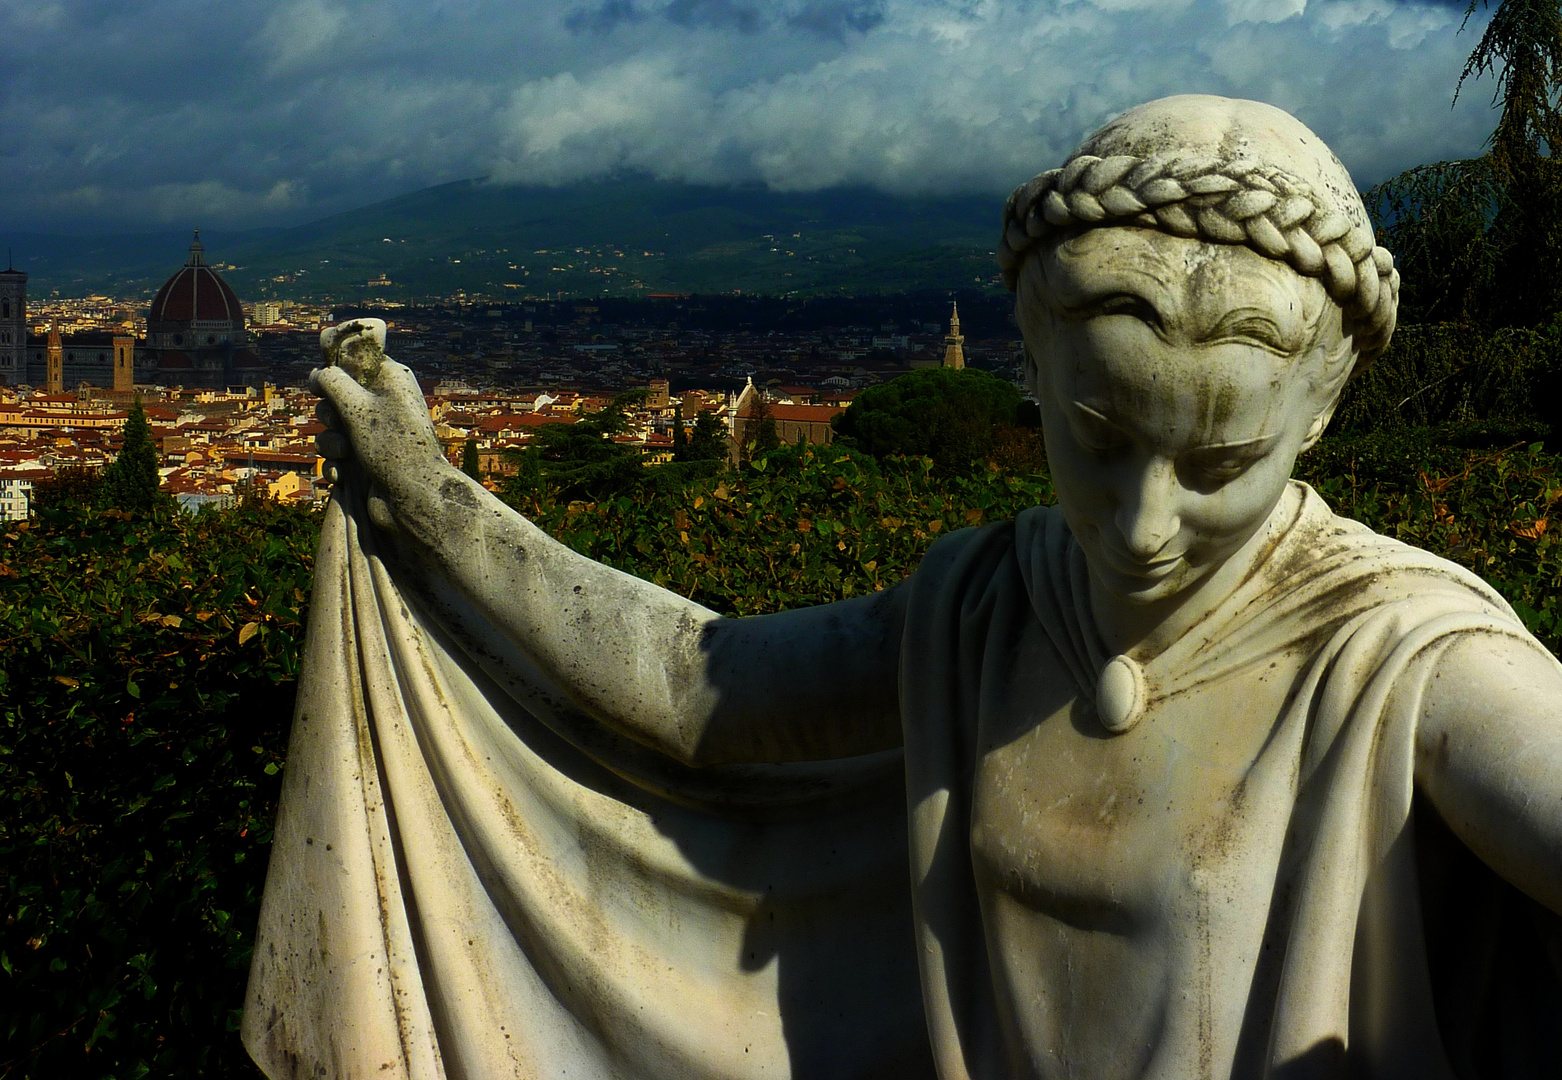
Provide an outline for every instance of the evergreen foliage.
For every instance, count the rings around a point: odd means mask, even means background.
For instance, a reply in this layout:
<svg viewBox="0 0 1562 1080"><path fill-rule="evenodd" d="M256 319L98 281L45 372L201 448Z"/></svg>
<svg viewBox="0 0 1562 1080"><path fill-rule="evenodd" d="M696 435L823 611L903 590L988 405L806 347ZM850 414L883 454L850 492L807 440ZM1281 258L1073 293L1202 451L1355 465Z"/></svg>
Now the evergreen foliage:
<svg viewBox="0 0 1562 1080"><path fill-rule="evenodd" d="M977 369L939 368L915 370L863 391L832 422L835 431L847 444L880 459L897 455L930 458L941 475L968 474L983 467L1001 441L1011 441L1025 402L1016 386Z"/></svg>
<svg viewBox="0 0 1562 1080"><path fill-rule="evenodd" d="M483 478L481 471L478 449L476 441L472 439L467 439L463 447L461 466L462 472L471 478L480 482Z"/></svg>
<svg viewBox="0 0 1562 1080"><path fill-rule="evenodd" d="M109 504L122 510L147 510L165 500L160 490L159 461L143 407L138 397L130 409L123 431L121 448L114 462L105 470L102 494Z"/></svg>
<svg viewBox="0 0 1562 1080"><path fill-rule="evenodd" d="M752 457L767 454L779 448L780 440L766 391L760 390L754 395L747 429L748 433L744 448L745 452Z"/></svg>
<svg viewBox="0 0 1562 1080"><path fill-rule="evenodd" d="M58 502L0 532L0 913L0 1073L14 1080L66 1077L258 1077L235 1037L289 724L318 527L316 514L255 499L231 511L187 515L166 502L148 513L94 508L90 502Z"/></svg>
<svg viewBox="0 0 1562 1080"><path fill-rule="evenodd" d="M688 460L703 462L721 462L729 458L729 439L725 424L718 412L711 410L701 410L695 421L686 454Z"/></svg>
<svg viewBox="0 0 1562 1080"><path fill-rule="evenodd" d="M606 407L571 424L542 425L526 446L510 453L519 466L518 474L510 479L507 486L515 491L548 490L570 499L592 499L637 486L643 478L640 454L613 441L629 427L628 413L647 393L642 388L620 394Z"/></svg>
<svg viewBox="0 0 1562 1080"><path fill-rule="evenodd" d="M688 453L688 435L684 427L685 422L682 403L680 400L675 406L674 419L671 436L672 436L673 456L674 461L682 461L687 459Z"/></svg>
<svg viewBox="0 0 1562 1080"><path fill-rule="evenodd" d="M1562 312L1562 175L1555 155L1562 137L1562 112L1557 104L1562 83L1562 6L1555 0L1501 0L1465 67L1454 96L1470 76L1492 75L1497 81L1492 103L1501 111L1486 154L1477 159L1420 165L1369 190L1366 201L1402 273L1401 322L1471 321L1490 328L1547 325ZM1489 0L1470 0L1465 23L1478 7L1489 6Z"/></svg>
<svg viewBox="0 0 1562 1080"><path fill-rule="evenodd" d="M1338 434L1380 433L1397 437L1411 431L1442 425L1485 425L1511 433L1510 441L1540 439L1562 427L1562 325L1540 329L1512 328L1486 331L1470 324L1447 324L1399 326L1388 350L1364 373L1348 382L1329 431Z"/></svg>

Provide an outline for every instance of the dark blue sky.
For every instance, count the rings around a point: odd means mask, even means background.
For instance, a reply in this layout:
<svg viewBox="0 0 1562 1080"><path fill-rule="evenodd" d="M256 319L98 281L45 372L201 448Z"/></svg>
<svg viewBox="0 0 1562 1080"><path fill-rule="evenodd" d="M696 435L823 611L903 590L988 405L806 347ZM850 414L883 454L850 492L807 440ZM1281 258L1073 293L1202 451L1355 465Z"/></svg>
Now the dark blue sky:
<svg viewBox="0 0 1562 1080"><path fill-rule="evenodd" d="M27 0L0 8L0 229L80 229L289 224L447 180L484 175L507 181L557 183L626 168L697 182L758 182L793 190L860 182L899 192L1004 191L1060 159L1082 134L1127 106L1168 93L1195 91L1261 98L1293 111L1328 141L1364 186L1415 163L1476 153L1492 124L1489 86L1477 85L1451 110L1452 88L1486 15L1456 36L1464 4L1422 0L360 0Z"/></svg>

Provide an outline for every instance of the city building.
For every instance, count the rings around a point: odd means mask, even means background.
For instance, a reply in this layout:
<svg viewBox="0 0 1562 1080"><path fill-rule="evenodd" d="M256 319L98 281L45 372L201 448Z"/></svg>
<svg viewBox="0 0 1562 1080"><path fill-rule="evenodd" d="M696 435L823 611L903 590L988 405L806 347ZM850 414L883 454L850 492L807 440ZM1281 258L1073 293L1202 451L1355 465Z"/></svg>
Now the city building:
<svg viewBox="0 0 1562 1080"><path fill-rule="evenodd" d="M26 290L28 275L11 267L8 260L8 269L0 274L0 385L14 386L25 380L27 357Z"/></svg>
<svg viewBox="0 0 1562 1080"><path fill-rule="evenodd" d="M225 280L207 264L197 229L186 263L163 284L154 298L147 317L146 362L157 384L215 388L241 384L259 385L266 375L253 345L239 298Z"/></svg>
<svg viewBox="0 0 1562 1080"><path fill-rule="evenodd" d="M0 521L24 521L30 516L32 490L35 483L48 479L52 471L46 468L9 468L0 472Z"/></svg>

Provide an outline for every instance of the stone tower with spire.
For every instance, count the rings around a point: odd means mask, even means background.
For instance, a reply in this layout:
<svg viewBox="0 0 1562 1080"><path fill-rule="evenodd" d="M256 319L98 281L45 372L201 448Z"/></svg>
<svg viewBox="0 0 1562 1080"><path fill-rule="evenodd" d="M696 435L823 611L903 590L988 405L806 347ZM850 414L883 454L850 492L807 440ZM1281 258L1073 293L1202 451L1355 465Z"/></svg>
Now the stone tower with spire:
<svg viewBox="0 0 1562 1080"><path fill-rule="evenodd" d="M952 309L949 332L945 338L945 350L941 367L962 369L966 366L963 352L963 343L964 339L960 332L960 327L957 303L952 302Z"/></svg>
<svg viewBox="0 0 1562 1080"><path fill-rule="evenodd" d="M28 275L13 268L8 257L8 268L0 274L0 385L15 385L26 380L26 290Z"/></svg>

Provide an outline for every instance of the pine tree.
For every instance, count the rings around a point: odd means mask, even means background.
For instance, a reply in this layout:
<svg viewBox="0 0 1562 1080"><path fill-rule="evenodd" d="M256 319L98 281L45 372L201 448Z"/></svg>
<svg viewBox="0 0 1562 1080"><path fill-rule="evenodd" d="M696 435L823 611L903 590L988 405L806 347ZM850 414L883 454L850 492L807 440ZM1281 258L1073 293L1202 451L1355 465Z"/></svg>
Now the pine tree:
<svg viewBox="0 0 1562 1080"><path fill-rule="evenodd" d="M122 434L122 444L118 456L104 473L104 494L110 504L122 510L144 510L152 508L163 498L158 470L159 459L139 396L130 409Z"/></svg>
<svg viewBox="0 0 1562 1080"><path fill-rule="evenodd" d="M468 439L465 443L462 454L461 471L473 479L481 482L483 478L481 472L477 443L472 439Z"/></svg>

